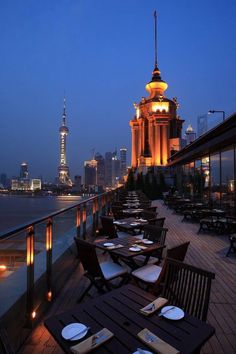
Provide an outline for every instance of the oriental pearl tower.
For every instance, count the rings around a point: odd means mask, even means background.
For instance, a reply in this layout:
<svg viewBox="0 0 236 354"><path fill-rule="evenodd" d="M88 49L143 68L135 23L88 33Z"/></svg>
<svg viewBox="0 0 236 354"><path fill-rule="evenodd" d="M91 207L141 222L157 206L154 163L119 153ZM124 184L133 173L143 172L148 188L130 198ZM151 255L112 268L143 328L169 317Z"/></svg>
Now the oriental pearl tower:
<svg viewBox="0 0 236 354"><path fill-rule="evenodd" d="M60 164L58 168L59 177L58 175L59 184L68 186L72 186L72 182L70 178L69 172L69 168L67 164L66 155L66 139L69 132L69 130L67 126L66 125L66 101L64 97L64 103L61 128L59 128L60 138Z"/></svg>

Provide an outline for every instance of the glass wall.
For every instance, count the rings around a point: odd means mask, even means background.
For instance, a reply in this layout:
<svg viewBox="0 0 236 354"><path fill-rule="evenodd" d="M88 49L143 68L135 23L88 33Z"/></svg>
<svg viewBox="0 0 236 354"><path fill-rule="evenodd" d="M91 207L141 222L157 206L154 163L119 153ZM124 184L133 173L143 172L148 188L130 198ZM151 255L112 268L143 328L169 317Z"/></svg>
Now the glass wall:
<svg viewBox="0 0 236 354"><path fill-rule="evenodd" d="M212 206L218 208L220 207L221 199L221 181L220 164L221 166L220 157L220 153L215 153L217 154L210 155L210 162L211 170L210 168L211 186L211 198Z"/></svg>
<svg viewBox="0 0 236 354"><path fill-rule="evenodd" d="M234 205L234 188L235 184L234 167L234 150L232 146L230 149L223 151L222 150L221 157L221 204L222 208L229 211L229 212L233 209Z"/></svg>
<svg viewBox="0 0 236 354"><path fill-rule="evenodd" d="M209 203L211 207L217 208L221 208L227 211L228 214L234 214L236 210L236 189L235 191L236 183L236 153L235 146L231 146L230 148L224 150L196 160L182 166L182 176L181 183L183 192L186 196L190 196L194 199Z"/></svg>

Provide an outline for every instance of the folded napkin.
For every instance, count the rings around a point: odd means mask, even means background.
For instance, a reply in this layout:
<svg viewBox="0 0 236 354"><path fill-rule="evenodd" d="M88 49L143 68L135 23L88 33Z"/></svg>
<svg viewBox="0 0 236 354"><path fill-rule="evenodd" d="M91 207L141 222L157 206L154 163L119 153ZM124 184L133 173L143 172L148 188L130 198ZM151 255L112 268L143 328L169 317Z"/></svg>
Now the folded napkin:
<svg viewBox="0 0 236 354"><path fill-rule="evenodd" d="M180 353L179 351L158 337L147 329L145 328L136 335L148 346L153 350L158 353L161 354L176 354Z"/></svg>
<svg viewBox="0 0 236 354"><path fill-rule="evenodd" d="M140 312L145 315L147 315L147 316L156 311L165 305L168 301L167 299L162 297L159 297L144 307L140 309Z"/></svg>
<svg viewBox="0 0 236 354"><path fill-rule="evenodd" d="M108 340L114 336L114 334L106 328L103 328L102 330L91 336L85 340L70 348L72 352L72 353L79 354L84 354L88 353Z"/></svg>
<svg viewBox="0 0 236 354"><path fill-rule="evenodd" d="M106 249L111 250L120 248L125 247L121 244L118 244L113 246L107 247L106 248Z"/></svg>

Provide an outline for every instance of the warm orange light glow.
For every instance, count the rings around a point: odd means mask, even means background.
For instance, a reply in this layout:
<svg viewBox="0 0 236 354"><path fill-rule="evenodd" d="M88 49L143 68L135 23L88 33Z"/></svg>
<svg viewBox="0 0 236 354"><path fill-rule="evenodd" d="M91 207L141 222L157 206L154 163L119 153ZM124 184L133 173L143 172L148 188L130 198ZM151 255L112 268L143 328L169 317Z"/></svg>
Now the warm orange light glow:
<svg viewBox="0 0 236 354"><path fill-rule="evenodd" d="M36 317L36 311L33 311L31 315L32 319L35 319Z"/></svg>
<svg viewBox="0 0 236 354"><path fill-rule="evenodd" d="M6 265L0 265L0 271L5 271L7 269Z"/></svg>
<svg viewBox="0 0 236 354"><path fill-rule="evenodd" d="M86 210L86 205L83 205L83 209L82 218L84 223L86 220L86 215L87 217L86 213L87 215Z"/></svg>
<svg viewBox="0 0 236 354"><path fill-rule="evenodd" d="M169 112L169 102L153 102L152 105L152 111L155 112L159 111L162 112L167 112L165 113Z"/></svg>
<svg viewBox="0 0 236 354"><path fill-rule="evenodd" d="M50 301L52 300L52 293L50 290L47 294L47 300Z"/></svg>
<svg viewBox="0 0 236 354"><path fill-rule="evenodd" d="M77 210L76 219L76 226L79 227L80 227L80 220L81 222L80 217L80 209L78 206Z"/></svg>
<svg viewBox="0 0 236 354"><path fill-rule="evenodd" d="M33 229L34 228L30 228L29 233L27 239L27 264L28 266L33 264L34 260L34 241L33 234L34 236Z"/></svg>
<svg viewBox="0 0 236 354"><path fill-rule="evenodd" d="M51 250L52 248L52 224L49 222L47 226L46 233L46 250Z"/></svg>

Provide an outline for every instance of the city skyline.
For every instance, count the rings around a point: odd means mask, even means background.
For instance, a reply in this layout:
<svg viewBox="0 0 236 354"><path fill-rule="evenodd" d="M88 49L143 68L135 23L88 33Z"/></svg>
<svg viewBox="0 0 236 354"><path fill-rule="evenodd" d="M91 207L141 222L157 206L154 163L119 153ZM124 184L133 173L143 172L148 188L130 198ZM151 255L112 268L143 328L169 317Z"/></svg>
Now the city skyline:
<svg viewBox="0 0 236 354"><path fill-rule="evenodd" d="M166 95L171 98L177 96L180 106L179 113L185 121L184 132L190 123L196 131L198 116L206 113L210 109L224 109L227 116L235 110L235 83L234 60L236 52L234 20L236 5L233 0L227 2L227 6L219 1L212 0L189 4L188 0L160 2L154 1L140 1L138 5L136 1L129 0L125 4L105 1L101 4L93 1L75 1L53 1L44 4L14 1L2 4L1 13L1 88L0 101L2 128L4 133L0 143L1 172L10 176L18 174L18 167L22 161L28 161L30 173L35 176L43 175L45 179L53 180L57 172L59 143L58 136L58 125L60 121L64 89L67 99L67 120L70 131L68 142L68 163L72 176L82 174L83 161L91 158L91 149L104 153L125 146L128 150L128 160L130 164L131 140L129 122L134 116L133 102L145 95L145 84L150 80L154 62L153 12L156 8L158 15L158 56L162 75L169 85ZM220 122L220 114L210 117L212 122Z"/></svg>

